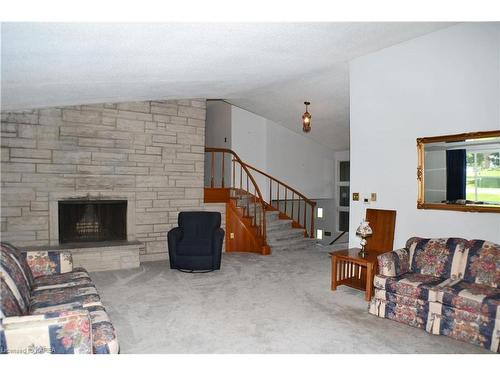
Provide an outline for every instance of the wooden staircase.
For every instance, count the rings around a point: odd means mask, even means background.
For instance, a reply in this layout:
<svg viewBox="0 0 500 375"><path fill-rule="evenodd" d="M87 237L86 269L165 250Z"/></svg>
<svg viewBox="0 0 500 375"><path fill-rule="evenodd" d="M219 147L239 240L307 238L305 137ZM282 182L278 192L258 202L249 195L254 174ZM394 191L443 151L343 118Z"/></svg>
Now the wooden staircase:
<svg viewBox="0 0 500 375"><path fill-rule="evenodd" d="M314 223L314 208L316 203L310 200L294 189L273 177L243 162L232 150L217 148L205 148L205 202L218 203L226 203L226 252L252 252L267 255L274 251L283 251L291 249L305 249L313 243ZM264 180L268 187L269 199L265 201L252 173L261 175L260 181ZM311 229L309 234L306 227Z"/></svg>

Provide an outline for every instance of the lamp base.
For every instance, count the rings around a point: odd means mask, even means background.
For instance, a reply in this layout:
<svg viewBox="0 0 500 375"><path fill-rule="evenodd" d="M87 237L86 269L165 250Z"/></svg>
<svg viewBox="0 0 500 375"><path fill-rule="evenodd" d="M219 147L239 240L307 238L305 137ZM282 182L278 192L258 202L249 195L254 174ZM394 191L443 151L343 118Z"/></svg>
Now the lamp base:
<svg viewBox="0 0 500 375"><path fill-rule="evenodd" d="M358 252L358 256L362 258L365 258L368 254L367 250L366 252L363 246L363 248Z"/></svg>

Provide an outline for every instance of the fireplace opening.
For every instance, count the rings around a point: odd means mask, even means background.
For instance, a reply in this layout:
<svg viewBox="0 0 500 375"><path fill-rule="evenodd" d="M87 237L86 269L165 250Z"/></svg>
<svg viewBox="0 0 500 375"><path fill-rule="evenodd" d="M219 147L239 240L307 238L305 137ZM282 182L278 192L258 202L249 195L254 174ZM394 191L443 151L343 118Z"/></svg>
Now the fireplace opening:
<svg viewBox="0 0 500 375"><path fill-rule="evenodd" d="M95 242L125 240L127 239L126 227L127 207L127 201L117 200L104 200L94 201L86 200L80 201L76 200L58 201L59 227L59 243L86 242Z"/></svg>

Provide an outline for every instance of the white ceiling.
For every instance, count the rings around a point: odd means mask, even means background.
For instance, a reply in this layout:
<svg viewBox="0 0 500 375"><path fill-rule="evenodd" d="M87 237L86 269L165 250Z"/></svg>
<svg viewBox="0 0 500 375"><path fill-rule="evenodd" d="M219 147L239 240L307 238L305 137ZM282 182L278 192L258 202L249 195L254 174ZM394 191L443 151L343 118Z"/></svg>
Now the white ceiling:
<svg viewBox="0 0 500 375"><path fill-rule="evenodd" d="M349 145L349 89L348 60L451 25L447 23L269 23L231 24L209 23L199 24L177 23L122 24L102 23L3 23L2 28L1 80L2 110L107 102L194 97L222 99L274 121L302 134L300 120L305 100L311 101L312 131L307 136L335 150L347 149Z"/></svg>

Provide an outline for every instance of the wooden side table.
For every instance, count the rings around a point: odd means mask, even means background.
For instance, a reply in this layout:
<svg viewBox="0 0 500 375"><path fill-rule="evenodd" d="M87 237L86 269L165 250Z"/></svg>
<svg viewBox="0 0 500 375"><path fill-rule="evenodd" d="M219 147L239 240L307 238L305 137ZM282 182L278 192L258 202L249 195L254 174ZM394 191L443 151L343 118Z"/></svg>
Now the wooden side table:
<svg viewBox="0 0 500 375"><path fill-rule="evenodd" d="M373 278L377 270L377 256L381 254L373 251L368 251L366 257L361 257L358 255L360 248L350 248L348 249L330 252L332 265L332 270L331 289L335 291L338 285L345 285L356 289L365 291L365 300L370 301L373 294Z"/></svg>

